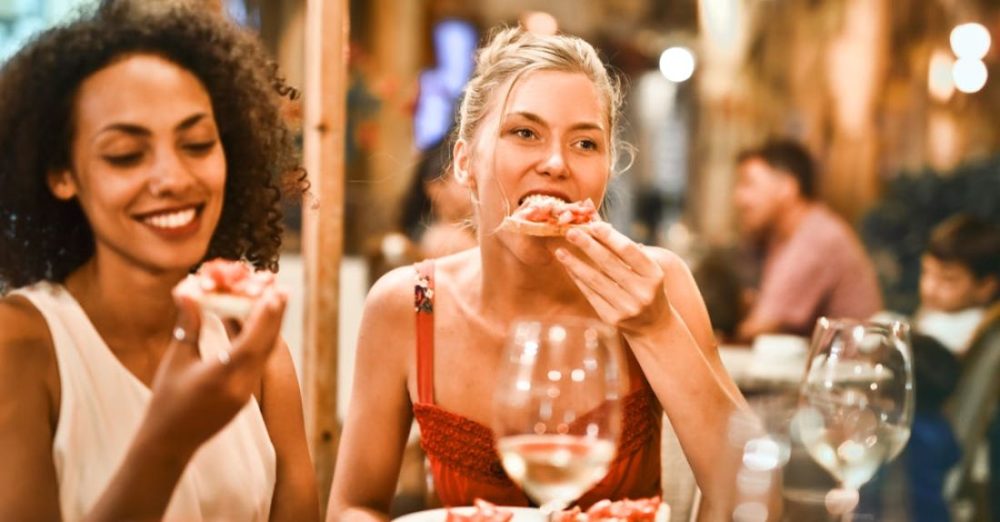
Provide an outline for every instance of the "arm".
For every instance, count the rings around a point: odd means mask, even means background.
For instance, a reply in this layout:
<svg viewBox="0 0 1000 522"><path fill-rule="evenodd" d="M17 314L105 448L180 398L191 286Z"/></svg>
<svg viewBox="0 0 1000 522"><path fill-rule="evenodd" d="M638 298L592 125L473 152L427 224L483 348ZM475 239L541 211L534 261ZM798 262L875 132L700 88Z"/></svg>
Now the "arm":
<svg viewBox="0 0 1000 522"><path fill-rule="evenodd" d="M414 349L414 334L406 329L413 330L414 321L412 301L413 272L411 267L401 267L382 277L371 290L366 301L357 348L357 355L351 401L338 453L335 475L330 494L327 521L364 521L387 520L400 469L403 451L412 421L412 412L407 387L408 362Z"/></svg>
<svg viewBox="0 0 1000 522"><path fill-rule="evenodd" d="M178 298L181 329L186 333L183 339L175 339L165 353L153 381L152 396L146 415L121 464L93 509L88 514L85 520L150 520L162 518L178 481L191 457L200 445L229 423L260 385L264 369L276 345L286 298L283 294L270 289L256 304L239 335L234 339L228 364L213 358L202 360L198 349L197 336L200 313L197 303L185 298Z"/></svg>
<svg viewBox="0 0 1000 522"><path fill-rule="evenodd" d="M52 345L44 319L30 304L18 298L0 299L0 368L0 463L0 520L60 520L58 484L52 456L52 444L57 418L58 372Z"/></svg>
<svg viewBox="0 0 1000 522"><path fill-rule="evenodd" d="M738 462L737 450L727 440L730 417L746 407L741 395L721 365L704 305L688 271L676 257L663 251L641 247L603 223L592 228L587 232L571 232L566 238L579 249L587 262L563 249L557 250L557 256L584 295L604 321L617 327L623 333L667 415L682 422L673 422L676 432L704 496L701 514L709 519L726 519L730 513L731 496Z"/></svg>
<svg viewBox="0 0 1000 522"><path fill-rule="evenodd" d="M275 448L277 460L277 477L270 515L271 521L311 521L319 519L319 502L314 471L306 439L300 391L291 356L287 345L281 341L268 362L262 386L261 407L270 438Z"/></svg>

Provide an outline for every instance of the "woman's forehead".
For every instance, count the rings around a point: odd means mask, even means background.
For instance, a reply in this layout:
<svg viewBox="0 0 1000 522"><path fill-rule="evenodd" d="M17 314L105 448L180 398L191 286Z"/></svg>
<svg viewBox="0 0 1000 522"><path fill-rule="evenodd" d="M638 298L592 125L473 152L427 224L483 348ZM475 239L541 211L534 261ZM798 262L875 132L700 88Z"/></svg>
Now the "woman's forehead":
<svg viewBox="0 0 1000 522"><path fill-rule="evenodd" d="M509 80L494 90L491 102L493 116L505 119L512 116L528 114L540 117L547 122L572 125L581 124L594 124L607 132L608 116L605 100L598 88L588 76L581 72L571 72L552 70L528 71L521 76Z"/></svg>
<svg viewBox="0 0 1000 522"><path fill-rule="evenodd" d="M188 70L167 59L151 54L132 54L115 61L86 78L81 84L74 105L78 125L94 125L99 127L111 122L155 122L165 119L184 118L195 112L212 113L211 98L199 79Z"/></svg>

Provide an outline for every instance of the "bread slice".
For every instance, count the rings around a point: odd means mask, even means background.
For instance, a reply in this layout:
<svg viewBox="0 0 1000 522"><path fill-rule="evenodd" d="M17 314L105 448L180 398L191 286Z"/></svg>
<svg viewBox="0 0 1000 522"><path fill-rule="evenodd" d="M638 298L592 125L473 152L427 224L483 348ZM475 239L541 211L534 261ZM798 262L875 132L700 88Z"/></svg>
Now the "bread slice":
<svg viewBox="0 0 1000 522"><path fill-rule="evenodd" d="M235 319L241 321L245 321L253 307L255 300L251 298L236 295L219 293L207 293L198 299L199 303L203 311L211 312L223 319Z"/></svg>
<svg viewBox="0 0 1000 522"><path fill-rule="evenodd" d="M500 228L522 234L541 237L553 237L564 236L572 227L583 227L587 225L571 225L573 224L560 225L541 222L535 222L522 219L512 216L508 216L504 220Z"/></svg>
<svg viewBox="0 0 1000 522"><path fill-rule="evenodd" d="M556 237L565 235L569 230L575 227L584 227L598 220L596 209L591 200L570 203L554 197L540 194L535 194L525 198L520 207L504 219L500 228L527 235L542 237Z"/></svg>
<svg viewBox="0 0 1000 522"><path fill-rule="evenodd" d="M262 296L267 288L275 286L274 274L267 271L255 272L248 263L221 259L205 262L196 273L190 274L178 284L174 291L176 295L185 296L198 302L202 309L221 318L243 321L248 317L256 300Z"/></svg>

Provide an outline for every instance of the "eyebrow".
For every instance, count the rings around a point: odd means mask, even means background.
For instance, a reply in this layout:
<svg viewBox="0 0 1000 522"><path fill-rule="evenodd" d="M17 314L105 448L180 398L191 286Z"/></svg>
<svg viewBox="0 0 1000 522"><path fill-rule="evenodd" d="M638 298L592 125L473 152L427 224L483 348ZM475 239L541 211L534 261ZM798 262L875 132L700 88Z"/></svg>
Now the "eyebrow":
<svg viewBox="0 0 1000 522"><path fill-rule="evenodd" d="M541 125L547 125L547 122L543 118L536 114L524 111L516 111L508 114L507 119L512 117L519 116ZM603 126L592 122L579 122L570 126L570 130L595 130L603 132L604 130Z"/></svg>
<svg viewBox="0 0 1000 522"><path fill-rule="evenodd" d="M113 123L106 126L99 131L97 135L103 134L105 132L114 130L135 136L149 136L152 134L150 130L142 126L128 123ZM184 119L181 123L176 126L176 131L183 131L189 129L208 116L207 113L199 112Z"/></svg>

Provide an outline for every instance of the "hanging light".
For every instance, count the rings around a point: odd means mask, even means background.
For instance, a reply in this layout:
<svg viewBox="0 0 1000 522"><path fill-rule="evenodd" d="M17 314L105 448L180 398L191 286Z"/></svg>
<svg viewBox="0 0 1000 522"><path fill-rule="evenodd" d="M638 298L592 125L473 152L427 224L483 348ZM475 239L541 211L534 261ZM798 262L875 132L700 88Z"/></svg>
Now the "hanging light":
<svg viewBox="0 0 1000 522"><path fill-rule="evenodd" d="M981 60L987 53L991 44L991 37L989 32L982 24L976 23L965 23L957 26L953 29L950 35L950 41L953 52L959 59L970 59Z"/></svg>
<svg viewBox="0 0 1000 522"><path fill-rule="evenodd" d="M662 74L669 80L675 83L680 83L690 79L693 74L695 67L695 59L693 53L688 49L684 47L672 47L667 49L661 54L659 62L659 67Z"/></svg>
<svg viewBox="0 0 1000 522"><path fill-rule="evenodd" d="M988 74L984 63L980 59L965 58L961 58L955 62L952 71L953 78L956 88L960 91L966 93L973 93L977 92L983 88L987 80Z"/></svg>

